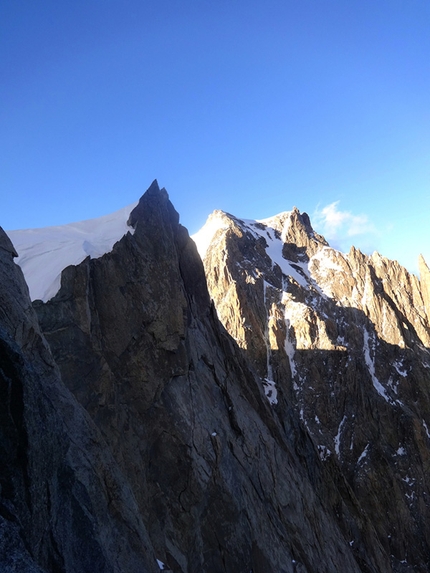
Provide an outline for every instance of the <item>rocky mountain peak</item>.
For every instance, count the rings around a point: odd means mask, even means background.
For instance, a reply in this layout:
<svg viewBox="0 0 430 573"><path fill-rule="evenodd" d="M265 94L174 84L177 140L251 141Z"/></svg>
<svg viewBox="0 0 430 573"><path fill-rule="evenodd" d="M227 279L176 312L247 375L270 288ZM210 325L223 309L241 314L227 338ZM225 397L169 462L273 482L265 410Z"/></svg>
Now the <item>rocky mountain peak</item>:
<svg viewBox="0 0 430 573"><path fill-rule="evenodd" d="M160 189L156 178L145 193L140 199L135 208L131 212L127 224L132 227L135 228L140 219L145 218L145 224L156 226L158 220L165 217L175 223L179 223L179 215L170 202L168 194L165 188Z"/></svg>
<svg viewBox="0 0 430 573"><path fill-rule="evenodd" d="M284 213L273 218L261 222L269 225L276 224L275 221L281 217L283 220L283 226L280 237L284 244L283 249L283 257L294 262L299 262L309 258L315 254L322 246L327 246L328 244L324 238L313 230L308 214L304 212L302 214L295 206L292 211Z"/></svg>
<svg viewBox="0 0 430 573"><path fill-rule="evenodd" d="M203 259L205 255L208 247L216 243L218 234L219 231L223 231L227 229L236 229L236 232L241 232L240 229L239 223L236 218L231 215L230 214L220 210L215 210L209 216L205 224L193 238L195 242L200 255Z"/></svg>
<svg viewBox="0 0 430 573"><path fill-rule="evenodd" d="M7 573L88 573L155 573L158 569L174 573L427 573L430 553L430 332L425 291L428 269L422 262L421 281L376 252L370 257L353 248L347 255L331 248L313 229L308 216L295 208L259 222L242 219L221 211L214 212L197 238L203 262L166 193L155 180L138 204L98 220L56 229L52 241L43 230L45 248L65 236L73 252L77 233L81 238L78 260L62 258L58 290L31 304L21 270L13 261L14 248L0 230L0 568ZM23 241L18 251L33 260Z"/></svg>
<svg viewBox="0 0 430 573"><path fill-rule="evenodd" d="M423 260L420 264L421 282L396 262L375 253L369 256L352 247L347 255L332 249L323 237L314 232L308 216L295 209L261 221L241 221L241 234L231 235L226 229L218 228L216 241L208 246L203 259L210 293L221 321L258 372L269 403L282 418L286 409L292 408L308 432L323 463L335 463L375 524L380 539L391 555L393 571L402 571L401 563L413 563L409 548L418 543L417 569L424 571L430 549L428 542L429 530L423 537L424 514L430 516L430 482L424 476L430 457L422 442L430 445L430 389L430 326L428 316L430 273ZM411 452L420 452L420 462L412 466L403 463L402 455L409 456ZM396 495L395 510L385 485L395 484ZM421 484L413 490L403 484Z"/></svg>
<svg viewBox="0 0 430 573"><path fill-rule="evenodd" d="M129 219L135 231L124 234L107 253L64 268L59 292L46 302L34 301L38 319L63 381L96 424L125 483L130 486L138 523L129 525L120 512L117 519L148 542L138 567L125 567L118 558L110 568L72 568L69 563L57 571L152 572L155 565L154 554L164 570L180 573L241 573L318 572L328 570L360 573L360 552L368 571L375 573L387 566L388 560L378 543L366 517L362 517L354 500L343 511L344 522L357 524L356 549L351 547L347 528L333 514L332 503L341 504L341 497L303 428L289 414L282 422L274 414L255 369L220 324L209 298L202 261L166 194L153 183ZM232 243L254 264L254 247L261 257L261 269L247 276L251 285L265 271L273 281L283 281L280 267L274 268L266 250L275 238L273 229L265 237L242 221L220 212L212 218L223 228L225 245ZM118 506L114 482L109 491L114 511ZM327 491L316 491L318 481L331 483ZM131 534L124 534L126 542L136 542Z"/></svg>
<svg viewBox="0 0 430 573"><path fill-rule="evenodd" d="M18 257L18 254L15 249L10 239L3 229L4 228L0 227L0 248L9 253L14 257Z"/></svg>

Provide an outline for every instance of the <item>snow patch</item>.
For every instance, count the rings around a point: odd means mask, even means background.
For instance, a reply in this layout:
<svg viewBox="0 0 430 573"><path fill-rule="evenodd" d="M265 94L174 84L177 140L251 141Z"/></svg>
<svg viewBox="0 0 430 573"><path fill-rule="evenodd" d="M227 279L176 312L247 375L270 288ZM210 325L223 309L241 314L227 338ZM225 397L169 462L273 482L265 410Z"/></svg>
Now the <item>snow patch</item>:
<svg viewBox="0 0 430 573"><path fill-rule="evenodd" d="M398 386L399 382L394 382L392 378L390 377L387 383L387 386L396 394L398 394ZM398 403L400 402L398 401L397 401Z"/></svg>
<svg viewBox="0 0 430 573"><path fill-rule="evenodd" d="M422 423L425 430L428 438L430 439L430 433L426 423L423 419L422 422Z"/></svg>
<svg viewBox="0 0 430 573"><path fill-rule="evenodd" d="M280 232L282 241L285 242L286 235L289 229L291 222L291 217L292 211L284 211L272 217L267 218L256 221L256 222L264 225L276 231Z"/></svg>
<svg viewBox="0 0 430 573"><path fill-rule="evenodd" d="M320 294L324 296L333 297L332 281L329 276L333 273L345 273L344 268L335 261L336 256L344 256L338 251L336 251L330 247L325 246L312 256L309 261L308 268L310 272L310 276L315 283L315 286Z"/></svg>
<svg viewBox="0 0 430 573"><path fill-rule="evenodd" d="M336 342L336 343L338 346L342 346L346 348L348 346L344 336L342 336L338 335Z"/></svg>
<svg viewBox="0 0 430 573"><path fill-rule="evenodd" d="M322 461L326 461L331 454L331 451L324 445L318 445L317 447L319 456L321 460Z"/></svg>
<svg viewBox="0 0 430 573"><path fill-rule="evenodd" d="M336 271L343 272L345 269L334 260L334 255L339 253L330 247L325 246L311 257L310 261L318 261L318 273L321 275L327 275L329 271Z"/></svg>
<svg viewBox="0 0 430 573"><path fill-rule="evenodd" d="M165 569L165 565L161 560L157 559L156 558L158 566L160 570L164 570Z"/></svg>
<svg viewBox="0 0 430 573"><path fill-rule="evenodd" d="M384 398L389 404L393 402L387 394L385 389L377 378L375 374L375 365L373 360L370 354L369 335L366 329L364 329L363 334L363 348L365 361L369 372L371 376L373 385L378 394Z"/></svg>
<svg viewBox="0 0 430 573"><path fill-rule="evenodd" d="M272 261L273 267L276 263L280 268L282 273L286 276L292 277L300 286L307 288L309 285L308 281L309 273L307 263L291 263L282 256L283 247L290 220L290 212L284 212L274 217L257 221L247 220L243 222L256 238L261 237L265 239L266 243L266 253Z"/></svg>
<svg viewBox="0 0 430 573"><path fill-rule="evenodd" d="M190 237L194 240L194 241L201 258L204 259L207 251L214 237L218 230L226 229L230 226L226 215L221 211L215 211L208 219L204 226L199 231Z"/></svg>
<svg viewBox="0 0 430 573"><path fill-rule="evenodd" d="M367 444L365 448L359 457L357 461L357 465L358 464L366 457L368 452L369 444Z"/></svg>
<svg viewBox="0 0 430 573"><path fill-rule="evenodd" d="M399 447L397 451L396 452L397 455L401 456L406 455L406 451L404 447Z"/></svg>
<svg viewBox="0 0 430 573"><path fill-rule="evenodd" d="M307 264L303 263L294 263L294 265L282 257L282 249L283 243L279 239L276 243L271 244L266 248L266 252L274 264L278 265L285 276L291 277L301 286L305 288L309 287L308 281L304 275L307 275ZM297 268L301 269L302 273L297 270Z"/></svg>
<svg viewBox="0 0 430 573"><path fill-rule="evenodd" d="M88 255L92 258L97 258L111 251L115 243L119 241L127 232L134 233L134 229L126 224L130 214L137 202L111 214L99 218L58 226L23 230L7 231L19 255L16 261L21 268L29 288L31 300L40 299L45 302L54 296L60 288L61 273L68 265L79 265Z"/></svg>
<svg viewBox="0 0 430 573"><path fill-rule="evenodd" d="M338 457L340 456L340 441L342 429L344 424L346 420L346 415L344 415L344 416L338 427L338 432L334 440L335 447L335 451Z"/></svg>
<svg viewBox="0 0 430 573"><path fill-rule="evenodd" d="M277 396L277 391L275 382L266 378L263 381L263 385L266 397L271 405L274 405L278 403Z"/></svg>
<svg viewBox="0 0 430 573"><path fill-rule="evenodd" d="M407 370L406 370L401 362L399 362L397 361L392 364L400 376L405 377L408 375Z"/></svg>

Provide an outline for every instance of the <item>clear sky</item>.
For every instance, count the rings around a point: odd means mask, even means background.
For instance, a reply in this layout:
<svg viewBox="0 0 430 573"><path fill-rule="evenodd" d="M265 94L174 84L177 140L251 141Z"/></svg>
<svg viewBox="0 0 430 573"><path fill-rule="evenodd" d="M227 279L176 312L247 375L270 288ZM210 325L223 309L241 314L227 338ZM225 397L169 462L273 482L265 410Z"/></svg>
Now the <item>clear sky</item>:
<svg viewBox="0 0 430 573"><path fill-rule="evenodd" d="M352 243L370 254L374 249L416 271L418 254L422 252L430 264L430 4L429 0L1 0L0 9L0 224L6 229L40 227L102 216L137 200L155 178L165 187L189 232L196 232L217 207L243 218L263 218L296 207L309 213L317 231L322 232L332 245L347 251Z"/></svg>

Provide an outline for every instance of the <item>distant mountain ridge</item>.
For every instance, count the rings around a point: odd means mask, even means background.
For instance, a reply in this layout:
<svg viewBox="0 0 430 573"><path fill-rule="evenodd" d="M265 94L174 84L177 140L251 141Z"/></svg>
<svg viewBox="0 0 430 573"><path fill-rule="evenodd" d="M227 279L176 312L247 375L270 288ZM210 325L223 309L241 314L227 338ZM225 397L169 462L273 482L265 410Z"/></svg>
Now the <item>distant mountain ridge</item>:
<svg viewBox="0 0 430 573"><path fill-rule="evenodd" d="M375 253L368 257L353 247L347 255L330 248L324 238L314 232L308 216L296 209L262 221L246 221L219 211L213 213L201 231L194 237L202 253L209 290L222 323L236 341L259 374L268 399L279 417L291 407L309 434L324 463L337 465L373 523L382 543L391 557L394 570L403 570L401 564L425 568L429 564L430 516L429 462L430 372L429 271L424 259L420 260L421 281L397 263Z"/></svg>
<svg viewBox="0 0 430 573"><path fill-rule="evenodd" d="M425 573L430 567L430 381L429 272L424 260L420 262L421 280L379 254L369 257L352 248L347 255L331 249L323 237L314 232L309 217L295 208L263 221L246 221L217 210L196 237L203 260L165 192L155 180L138 204L103 222L99 237L115 239L100 250L85 248L86 235L78 234L80 260L73 264L61 255L56 262L65 265L55 292L47 278L54 267L46 263L47 274L35 265L46 290L31 305L20 268L11 261L21 249L0 231L0 388L3 410L0 420L0 451L5 462L0 470L0 568L7 573L90 572L141 573L162 570L178 573ZM53 246L62 234L59 227L51 244L41 245L55 261Z"/></svg>

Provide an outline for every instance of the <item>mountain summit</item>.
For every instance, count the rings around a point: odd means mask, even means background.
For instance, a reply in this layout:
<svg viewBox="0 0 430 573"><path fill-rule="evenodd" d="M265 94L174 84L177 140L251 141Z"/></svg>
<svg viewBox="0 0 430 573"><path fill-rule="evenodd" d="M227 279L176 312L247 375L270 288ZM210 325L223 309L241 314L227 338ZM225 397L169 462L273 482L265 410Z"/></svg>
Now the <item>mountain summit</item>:
<svg viewBox="0 0 430 573"><path fill-rule="evenodd" d="M353 248L347 255L334 250L313 229L308 216L295 209L262 221L246 221L217 210L196 238L202 258L165 192L155 181L137 204L96 222L66 227L64 244L60 227L42 236L45 272L36 265L24 243L0 233L0 388L1 394L0 441L3 463L0 472L0 569L5 572L124 573L167 571L178 573L400 573L429 571L430 359L425 268L421 282L398 265L376 254L369 258ZM21 270L12 260L17 254L30 283L37 274L44 294L30 300ZM73 264L64 252L79 252L80 260ZM53 263L60 280L51 288ZM38 243L28 230L29 249Z"/></svg>
<svg viewBox="0 0 430 573"><path fill-rule="evenodd" d="M323 238L315 233L306 214L293 210L262 221L242 220L221 212L213 213L201 231L194 236L202 254L210 293L221 321L258 373L269 402L281 420L292 410L308 433L323 464L339 469L362 509L371 519L381 543L391 558L393 570L406 570L406 562L424 571L430 555L429 466L430 367L429 272L424 260L420 261L421 281L394 262L376 253L368 257L353 247L347 255L332 249Z"/></svg>

